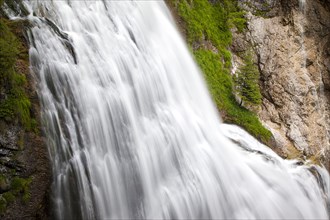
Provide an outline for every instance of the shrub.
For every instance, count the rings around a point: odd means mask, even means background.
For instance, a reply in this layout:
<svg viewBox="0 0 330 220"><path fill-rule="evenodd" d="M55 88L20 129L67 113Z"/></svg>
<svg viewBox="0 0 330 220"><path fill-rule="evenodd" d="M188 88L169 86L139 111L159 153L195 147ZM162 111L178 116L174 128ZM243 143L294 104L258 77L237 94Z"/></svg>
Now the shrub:
<svg viewBox="0 0 330 220"><path fill-rule="evenodd" d="M259 84L259 79L260 75L258 70L256 66L253 62L252 56L251 53L247 53L249 54L245 56L244 62L245 60L245 64L241 67L239 69L235 80L236 84L236 88L240 97L242 98L242 100L248 104L257 105L261 104L261 101L262 97L260 91Z"/></svg>

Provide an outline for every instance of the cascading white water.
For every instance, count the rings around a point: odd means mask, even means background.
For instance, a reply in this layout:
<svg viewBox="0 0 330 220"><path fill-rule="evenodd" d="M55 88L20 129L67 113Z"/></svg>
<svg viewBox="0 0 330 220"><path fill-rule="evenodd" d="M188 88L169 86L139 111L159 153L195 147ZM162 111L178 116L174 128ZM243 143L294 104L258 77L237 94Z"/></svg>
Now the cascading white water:
<svg viewBox="0 0 330 220"><path fill-rule="evenodd" d="M299 7L301 11L305 11L306 1L307 0L299 0Z"/></svg>
<svg viewBox="0 0 330 220"><path fill-rule="evenodd" d="M306 65L307 59L307 55L305 45L305 23L306 5L306 0L299 0L299 4L300 16L298 23L298 25L300 30L301 40L300 40L302 59L302 68L305 73L307 73Z"/></svg>
<svg viewBox="0 0 330 220"><path fill-rule="evenodd" d="M201 219L251 219L255 218L264 219L328 219L329 174L322 168L316 166L298 165L294 162L283 160L239 128L221 124L198 69L174 26L164 2L155 1L36 1L26 2L32 13L27 17L34 25L30 32L31 46L30 53L31 65L37 77L45 127L54 169L53 195L55 218L60 219L158 219L162 218Z"/></svg>

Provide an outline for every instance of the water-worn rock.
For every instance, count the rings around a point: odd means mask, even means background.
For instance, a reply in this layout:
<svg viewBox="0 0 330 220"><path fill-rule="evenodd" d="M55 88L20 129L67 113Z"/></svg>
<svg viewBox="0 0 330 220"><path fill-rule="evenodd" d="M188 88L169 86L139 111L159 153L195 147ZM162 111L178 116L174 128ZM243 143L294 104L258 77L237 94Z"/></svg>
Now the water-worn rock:
<svg viewBox="0 0 330 220"><path fill-rule="evenodd" d="M277 10L269 8L269 12L265 13L264 16L248 13L248 32L243 36L244 40L254 47L258 60L258 64L261 75L261 83L263 98L262 107L258 114L263 123L271 130L277 142L277 146L284 151L291 145L308 155L323 155L323 161L330 160L327 156L330 146L329 140L330 134L330 10L330 1L320 0L307 0L306 5L302 5L302 1L278 1L268 2L275 6L279 6ZM233 50L239 51L246 44L239 35L233 37L241 40L235 40ZM245 3L249 2L249 7L253 3L258 10L261 1L242 1L242 8L246 7ZM273 11L271 15L268 14Z"/></svg>

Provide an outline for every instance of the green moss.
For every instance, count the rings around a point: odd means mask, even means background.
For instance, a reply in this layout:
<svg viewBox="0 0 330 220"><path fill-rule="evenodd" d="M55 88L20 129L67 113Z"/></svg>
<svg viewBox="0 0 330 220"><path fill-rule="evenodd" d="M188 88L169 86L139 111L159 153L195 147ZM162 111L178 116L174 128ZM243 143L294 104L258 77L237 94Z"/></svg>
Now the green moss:
<svg viewBox="0 0 330 220"><path fill-rule="evenodd" d="M29 178L25 179L25 178L16 177L12 179L11 184L11 188L14 194L16 194L27 191L30 183L31 183L31 179Z"/></svg>
<svg viewBox="0 0 330 220"><path fill-rule="evenodd" d="M33 179L29 178L25 178L15 177L11 180L11 184L10 191L0 194L0 214L2 214L5 212L8 205L16 200L16 198L21 198L24 203L26 203L29 201L31 196L30 191L30 185ZM0 175L0 178L5 180L6 178L2 175Z"/></svg>
<svg viewBox="0 0 330 220"><path fill-rule="evenodd" d="M31 127L31 131L32 131L36 134L40 134L39 126L37 120L33 118L32 118L30 122L32 123L30 123Z"/></svg>
<svg viewBox="0 0 330 220"><path fill-rule="evenodd" d="M5 198L1 195L0 196L0 214L3 214L6 210L7 206L7 202Z"/></svg>
<svg viewBox="0 0 330 220"><path fill-rule="evenodd" d="M3 193L2 195L5 200L6 200L7 204L8 204L14 201L15 199L15 197L13 193L11 192L5 192L7 193Z"/></svg>
<svg viewBox="0 0 330 220"><path fill-rule="evenodd" d="M214 47L218 50L219 57L223 62L225 68L229 70L231 67L231 53L227 50L232 41L232 37L231 28L236 27L239 31L243 31L246 26L247 21L245 17L244 18L245 13L239 9L236 1L226 0L219 0L212 4L208 1L204 0L171 0L169 4L175 5L177 10L178 15L183 19L185 28L187 41L191 45L199 44L203 45L206 41L211 42Z"/></svg>
<svg viewBox="0 0 330 220"><path fill-rule="evenodd" d="M224 67L219 58L219 55L207 50L198 50L194 52L196 60L200 66L202 70L205 75L205 78L212 96L218 108L222 113L225 122L232 123L239 125L243 127L250 133L261 141L266 142L270 140L271 134L268 130L263 127L258 118L254 113L238 105L236 101L232 91L233 85L232 79L226 68Z"/></svg>
<svg viewBox="0 0 330 220"><path fill-rule="evenodd" d="M231 43L232 39L230 28L235 27L242 32L246 25L246 20L244 17L244 12L240 11L239 10L235 1L224 0L222 1L217 1L217 3L213 4L205 0L181 1L175 0L171 0L172 4L176 5L178 13L185 23L187 35L187 39L190 44L192 44L196 42L209 41L219 50L226 51L227 46Z"/></svg>
<svg viewBox="0 0 330 220"><path fill-rule="evenodd" d="M245 12L241 11L237 12L234 12L229 15L228 23L230 27L236 27L239 32L243 32L246 27L247 23L247 21L245 17Z"/></svg>
<svg viewBox="0 0 330 220"><path fill-rule="evenodd" d="M22 198L23 202L28 202L30 198L30 185L32 181L32 179L30 178L24 178L14 177L11 183L11 190L13 194L14 195L19 196L17 195L22 195Z"/></svg>
<svg viewBox="0 0 330 220"><path fill-rule="evenodd" d="M238 104L233 94L233 90L234 86L232 77L230 73L230 69L232 65L231 60L231 54L228 48L232 41L231 28L236 27L239 32L243 32L246 27L247 21L244 17L245 13L239 9L237 1L229 0L221 0L210 2L206 0L169 0L169 3L172 5L183 22L187 40L190 48L195 48L191 45L202 45L206 41L211 42L213 46L217 48L218 54L206 49L191 49L197 62L201 68L203 72L211 94L225 122L240 125L253 135L263 142L268 142L271 136L270 132L262 126L256 115Z"/></svg>
<svg viewBox="0 0 330 220"><path fill-rule="evenodd" d="M8 25L9 22L2 18L0 18L0 89L6 92L6 96L0 100L0 119L4 119L8 122L13 122L18 118L20 123L28 130L32 129L31 128L31 119L30 112L31 104L25 92L26 81L25 74L17 72L15 66L20 56L21 57L26 57L27 52L22 45L11 31ZM19 55L24 54L26 55Z"/></svg>
<svg viewBox="0 0 330 220"><path fill-rule="evenodd" d="M17 142L17 145L21 151L22 150L24 149L24 133L22 130L19 134Z"/></svg>
<svg viewBox="0 0 330 220"><path fill-rule="evenodd" d="M23 203L26 203L30 201L31 195L30 191L27 191L23 194L22 199Z"/></svg>
<svg viewBox="0 0 330 220"><path fill-rule="evenodd" d="M13 73L14 71L14 66L17 58L18 52L19 52L17 48L18 46L18 42L16 38L13 33L9 30L9 28L2 18L1 20L0 18L0 82L3 87L5 82Z"/></svg>
<svg viewBox="0 0 330 220"><path fill-rule="evenodd" d="M0 174L0 182L3 181L7 180L6 179L6 177L2 174Z"/></svg>
<svg viewBox="0 0 330 220"><path fill-rule="evenodd" d="M229 70L230 69L232 65L231 60L232 60L232 56L230 52L231 51L226 50L228 49L221 48L219 52L222 56L225 69Z"/></svg>

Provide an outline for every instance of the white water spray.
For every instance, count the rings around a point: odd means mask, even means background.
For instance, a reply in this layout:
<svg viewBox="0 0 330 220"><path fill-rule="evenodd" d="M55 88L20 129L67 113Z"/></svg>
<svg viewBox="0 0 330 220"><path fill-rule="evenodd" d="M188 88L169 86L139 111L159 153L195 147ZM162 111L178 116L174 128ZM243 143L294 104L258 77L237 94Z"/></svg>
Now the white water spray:
<svg viewBox="0 0 330 220"><path fill-rule="evenodd" d="M155 1L32 1L27 3L37 16L30 14L29 19L34 25L30 32L31 45L30 54L31 64L37 76L44 120L54 169L53 196L56 219L176 219L283 219L328 219L327 205L329 192L328 173L322 168L311 166L300 166L291 161L285 161L237 127L220 125L220 121L198 70L170 18L169 12L163 2ZM314 178L311 169L319 178Z"/></svg>
<svg viewBox="0 0 330 220"><path fill-rule="evenodd" d="M307 55L305 45L305 24L306 20L305 16L306 12L306 0L299 0L299 6L300 14L299 18L300 17L298 22L300 31L301 39L300 41L302 58L302 68L306 75L307 73L306 63L307 61Z"/></svg>
<svg viewBox="0 0 330 220"><path fill-rule="evenodd" d="M299 0L299 5L300 11L304 12L306 10L305 6L306 8L306 0Z"/></svg>

